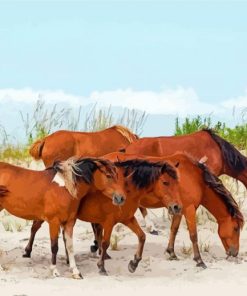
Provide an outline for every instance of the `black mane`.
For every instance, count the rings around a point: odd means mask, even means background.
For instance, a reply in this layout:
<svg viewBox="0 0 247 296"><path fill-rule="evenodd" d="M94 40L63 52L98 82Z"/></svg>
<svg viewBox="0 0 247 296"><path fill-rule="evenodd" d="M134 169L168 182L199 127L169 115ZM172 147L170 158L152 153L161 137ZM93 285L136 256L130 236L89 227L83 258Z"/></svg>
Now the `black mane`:
<svg viewBox="0 0 247 296"><path fill-rule="evenodd" d="M125 177L129 175L133 176L132 177L132 181L135 186L140 189L142 188L146 188L155 182L163 173L167 173L168 175L174 179L177 179L177 175L176 171L171 165L166 162L150 162L146 160L134 159L133 160L119 161L114 163L118 167L123 167L125 170Z"/></svg>
<svg viewBox="0 0 247 296"><path fill-rule="evenodd" d="M90 184L93 182L93 174L98 168L101 172L109 174L112 178L115 178L116 174L116 172L114 164L107 160L102 159L98 158L79 158L74 161L73 168L73 177L75 182L79 182L81 178L85 183ZM61 172L60 163L61 162L58 162L53 165L53 167L56 171Z"/></svg>
<svg viewBox="0 0 247 296"><path fill-rule="evenodd" d="M220 179L210 171L206 165L199 162L198 161L198 166L203 172L203 176L204 180L209 187L211 188L219 195L226 206L227 209L231 216L237 219L240 226L242 228L244 221L243 215L242 214L236 202L229 191L227 190Z"/></svg>
<svg viewBox="0 0 247 296"><path fill-rule="evenodd" d="M247 158L243 155L230 143L219 136L211 129L203 129L203 131L207 132L213 139L218 145L222 152L222 155L224 160L228 166L230 170L231 170L237 175L247 168Z"/></svg>

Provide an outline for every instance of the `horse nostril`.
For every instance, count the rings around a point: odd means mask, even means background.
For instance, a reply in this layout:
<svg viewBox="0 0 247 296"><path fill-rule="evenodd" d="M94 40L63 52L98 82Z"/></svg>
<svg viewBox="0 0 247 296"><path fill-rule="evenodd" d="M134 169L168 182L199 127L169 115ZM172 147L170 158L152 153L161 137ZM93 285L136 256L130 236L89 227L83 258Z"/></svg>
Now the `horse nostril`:
<svg viewBox="0 0 247 296"><path fill-rule="evenodd" d="M114 195L113 199L114 203L118 205L122 205L124 203L125 199L122 195Z"/></svg>

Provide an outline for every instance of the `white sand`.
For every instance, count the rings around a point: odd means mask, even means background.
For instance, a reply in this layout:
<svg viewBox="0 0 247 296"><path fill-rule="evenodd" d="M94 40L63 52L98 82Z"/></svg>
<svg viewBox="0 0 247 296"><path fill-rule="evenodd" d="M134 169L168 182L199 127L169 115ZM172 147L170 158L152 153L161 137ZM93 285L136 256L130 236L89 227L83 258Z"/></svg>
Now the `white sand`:
<svg viewBox="0 0 247 296"><path fill-rule="evenodd" d="M208 221L198 226L200 246L205 250L209 246L209 252L202 251L202 256L208 268L204 270L198 268L192 259L193 255L184 253L191 245L186 227L184 223L179 231L176 243L176 252L180 261L169 261L164 253L165 247L168 241L169 219L163 222L162 215L162 210L155 210L155 221L161 233L158 237L147 234L143 257L135 274L131 274L128 270L128 262L133 258L137 245L137 238L126 227L120 227L116 233L122 239L119 243L119 251L108 250L113 259L106 261L106 266L109 276L99 276L96 263L98 258L93 258L89 252L89 248L93 240L92 228L88 223L78 222L75 228L75 248L76 258L79 269L84 276L84 280L74 280L65 261L65 254L62 239L59 240L58 267L61 274L61 278L51 278L49 267L51 256L48 229L47 225L43 225L36 238L31 259L22 258L25 246L29 237L30 225L26 226L21 232L5 232L0 222L0 262L4 268L0 273L0 295L6 296L11 295L74 295L161 295L167 293L174 295L204 295L217 294L232 295L240 292L246 294L247 288L247 224L243 230L241 236L241 246L238 260L227 261L223 247L217 233L217 226L214 222ZM246 200L243 205L244 214L247 218Z"/></svg>

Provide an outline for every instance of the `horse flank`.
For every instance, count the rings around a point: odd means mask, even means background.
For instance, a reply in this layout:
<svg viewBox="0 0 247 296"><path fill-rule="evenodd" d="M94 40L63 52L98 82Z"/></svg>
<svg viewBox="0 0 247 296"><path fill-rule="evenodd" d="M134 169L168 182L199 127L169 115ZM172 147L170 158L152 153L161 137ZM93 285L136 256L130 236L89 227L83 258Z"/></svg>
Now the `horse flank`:
<svg viewBox="0 0 247 296"><path fill-rule="evenodd" d="M208 186L218 194L226 206L227 209L231 216L237 219L239 225L242 229L244 222L244 218L236 202L229 191L227 190L220 179L210 171L206 165L202 163L198 162L197 164L199 168L203 171L203 176L204 180Z"/></svg>
<svg viewBox="0 0 247 296"><path fill-rule="evenodd" d="M218 145L222 152L222 155L224 160L227 164L230 170L231 170L237 175L247 168L247 158L238 151L233 145L222 138L216 134L213 130L209 129L203 129L203 131L207 132Z"/></svg>
<svg viewBox="0 0 247 296"><path fill-rule="evenodd" d="M134 159L133 160L119 161L114 163L118 167L123 167L125 170L125 177L131 175L133 184L139 189L148 187L152 184L164 173L166 173L174 179L177 179L177 175L176 171L171 165L166 162L150 162L146 160Z"/></svg>

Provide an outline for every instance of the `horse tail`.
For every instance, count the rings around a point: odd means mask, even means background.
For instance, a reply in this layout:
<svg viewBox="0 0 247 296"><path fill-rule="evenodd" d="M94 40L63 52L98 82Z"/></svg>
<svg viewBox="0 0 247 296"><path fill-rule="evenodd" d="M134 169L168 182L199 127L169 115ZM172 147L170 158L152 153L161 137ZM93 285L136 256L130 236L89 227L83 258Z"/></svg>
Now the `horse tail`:
<svg viewBox="0 0 247 296"><path fill-rule="evenodd" d="M206 132L207 132L218 145L222 153L223 160L225 161L230 170L234 172L234 174L238 174L237 175L247 168L247 158L238 151L233 145L216 134L213 130L209 129L202 129Z"/></svg>
<svg viewBox="0 0 247 296"><path fill-rule="evenodd" d="M111 128L113 128L125 138L127 139L129 143L131 143L139 139L139 137L131 131L131 130L124 126L120 125L116 125Z"/></svg>
<svg viewBox="0 0 247 296"><path fill-rule="evenodd" d="M203 178L208 187L210 187L221 199L225 205L227 209L227 210L231 216L237 219L238 223L242 229L244 223L244 219L243 215L240 210L238 205L230 193L223 184L221 180L209 170L209 169L204 163L198 162L197 164L200 169L202 170L203 174Z"/></svg>
<svg viewBox="0 0 247 296"><path fill-rule="evenodd" d="M0 198L3 197L5 197L9 192L9 191L6 186L0 185Z"/></svg>
<svg viewBox="0 0 247 296"><path fill-rule="evenodd" d="M29 150L30 155L36 160L37 160L41 159L42 155L42 151L45 143L45 139L46 138L35 141L32 145Z"/></svg>

